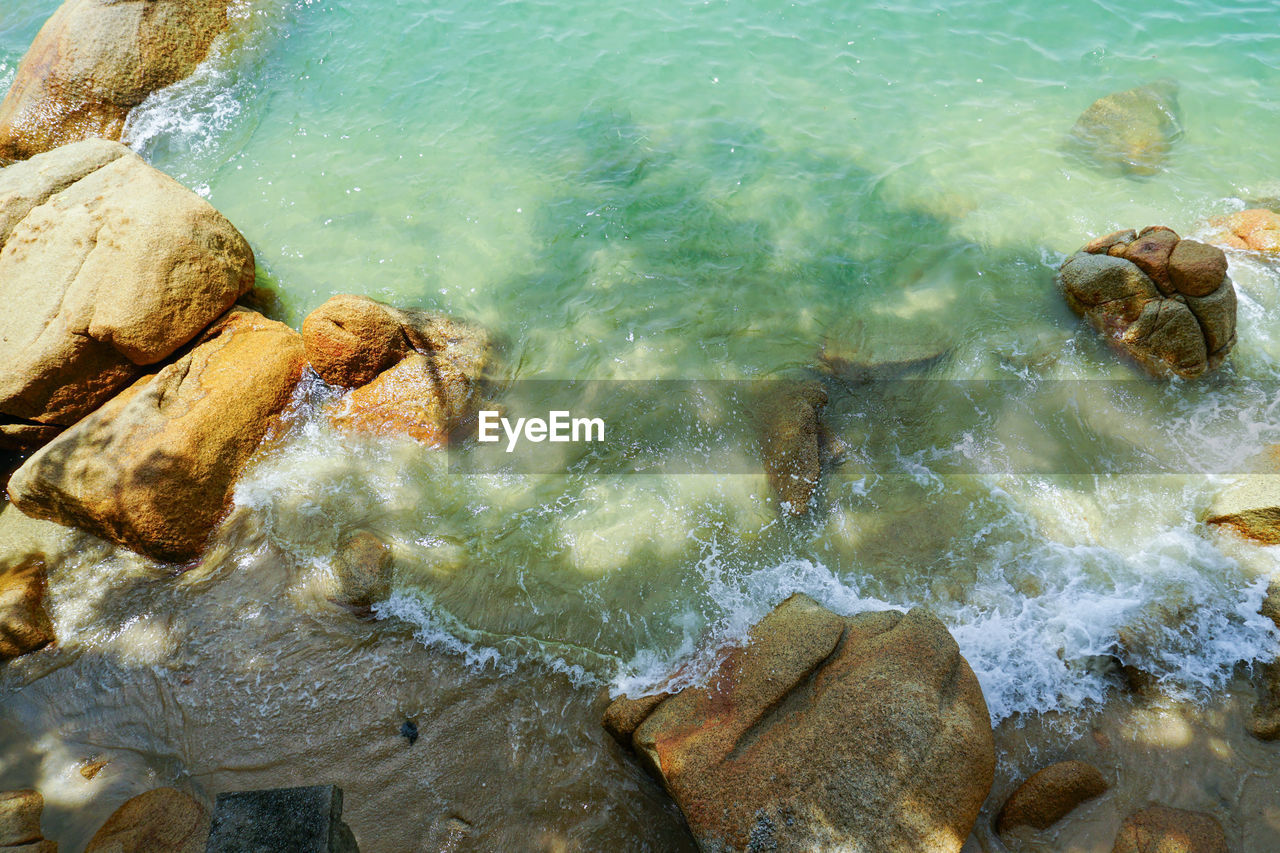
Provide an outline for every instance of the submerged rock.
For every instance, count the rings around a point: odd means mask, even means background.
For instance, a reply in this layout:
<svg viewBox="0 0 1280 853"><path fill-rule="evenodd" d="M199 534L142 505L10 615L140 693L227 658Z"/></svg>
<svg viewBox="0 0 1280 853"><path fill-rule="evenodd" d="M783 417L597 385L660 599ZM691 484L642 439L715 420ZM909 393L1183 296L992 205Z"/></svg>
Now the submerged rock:
<svg viewBox="0 0 1280 853"><path fill-rule="evenodd" d="M1259 698L1246 724L1246 728L1255 738L1268 741L1280 739L1280 658L1259 666L1253 678L1259 694ZM1280 630L1280 580L1273 580L1269 585L1266 597L1259 612L1272 621Z"/></svg>
<svg viewBox="0 0 1280 853"><path fill-rule="evenodd" d="M1082 316L1116 349L1134 359L1149 374L1160 379L1174 375L1190 380L1220 366L1236 340L1236 296L1221 250L1194 241L1182 240L1168 228L1152 227L1129 239L1130 232L1116 232L1093 241L1064 262L1058 274L1058 284L1071 310Z"/></svg>
<svg viewBox="0 0 1280 853"><path fill-rule="evenodd" d="M340 544L333 563L333 569L337 587L333 599L346 606L359 610L368 610L373 603L385 599L390 595L393 566L393 551L391 545L374 532L363 530L345 537Z"/></svg>
<svg viewBox="0 0 1280 853"><path fill-rule="evenodd" d="M44 606L46 587L45 564L39 556L29 554L11 563L0 563L0 660L13 658L44 647L56 640L51 622Z"/></svg>
<svg viewBox="0 0 1280 853"><path fill-rule="evenodd" d="M1178 86L1174 80L1164 79L1150 84L1110 94L1098 99L1081 114L1071 131L1072 148L1094 165L1132 175L1152 175L1159 171L1167 157L1172 144L1181 131L1177 98Z"/></svg>
<svg viewBox="0 0 1280 853"><path fill-rule="evenodd" d="M0 847L16 847L20 845L34 845L42 840L41 819L44 801L39 791L32 789L0 792ZM31 848L37 850L42 848Z"/></svg>
<svg viewBox="0 0 1280 853"><path fill-rule="evenodd" d="M1163 853L1170 850L1179 853L1228 853L1225 837L1220 824L1212 815L1161 806L1153 806L1133 813L1125 819L1116 836L1113 853Z"/></svg>
<svg viewBox="0 0 1280 853"><path fill-rule="evenodd" d="M1006 801L997 818L996 825L997 832L1002 834L1019 826L1029 826L1038 830L1046 829L1060 820L1082 803L1104 793L1109 787L1099 771L1091 765L1078 761L1063 761L1042 769L1023 782Z"/></svg>
<svg viewBox="0 0 1280 853"><path fill-rule="evenodd" d="M399 310L364 297L341 295L333 297L304 320L303 335L310 363L327 383L355 388L329 408L329 419L338 428L367 434L408 436L430 446L447 445L449 434L478 410L493 362L493 344L485 331L435 313Z"/></svg>
<svg viewBox="0 0 1280 853"><path fill-rule="evenodd" d="M65 144L93 137L120 139L128 113L153 92L189 76L206 55L215 36L226 28L229 0L66 0L43 26L19 66L8 93L0 107L0 159L21 160Z"/></svg>
<svg viewBox="0 0 1280 853"><path fill-rule="evenodd" d="M629 743L676 800L702 850L834 850L838 849L960 851L993 782L995 756L988 710L976 679L944 625L924 611L867 613L841 618L801 593L782 603L751 630L748 644L727 654L704 687L690 687L653 703L647 714L631 699L605 713L612 732Z"/></svg>
<svg viewBox="0 0 1280 853"><path fill-rule="evenodd" d="M203 853L209 833L210 818L207 809L192 797L175 789L166 787L151 790L129 799L114 812L94 835L85 849L85 853L130 853L144 851L151 853Z"/></svg>
<svg viewBox="0 0 1280 853"><path fill-rule="evenodd" d="M169 357L224 313L254 282L254 254L234 226L203 199L152 167L120 143L92 140L67 146L0 170L0 302L7 307L0 315L0 446L34 449L99 406L151 366Z"/></svg>
<svg viewBox="0 0 1280 853"><path fill-rule="evenodd" d="M839 323L825 334L818 359L824 371L840 381L853 384L894 379L929 367L944 358L953 347L952 333L943 326L930 320L908 320L888 315L865 319L855 318Z"/></svg>
<svg viewBox="0 0 1280 853"><path fill-rule="evenodd" d="M32 456L12 477L8 490L14 505L29 515L79 527L154 558L181 562L198 557L210 532L229 508L232 489L239 472L289 398L303 367L303 348L299 335L284 325L242 308L234 308L212 326L184 357L131 386Z"/></svg>
<svg viewBox="0 0 1280 853"><path fill-rule="evenodd" d="M343 804L342 789L330 785L224 793L218 795L206 852L211 853L239 853L243 851L290 851L294 853L359 853L357 842L347 824L341 820Z"/></svg>
<svg viewBox="0 0 1280 853"><path fill-rule="evenodd" d="M761 427L761 445L766 475L774 492L790 514L798 516L806 513L813 493L817 486L823 462L823 448L827 441L820 416L828 401L826 393L817 382L786 383L763 399L760 415Z"/></svg>
<svg viewBox="0 0 1280 853"><path fill-rule="evenodd" d="M1268 209L1249 209L1211 220L1210 225L1218 229L1211 240L1216 244L1232 248L1268 253L1280 253L1280 214Z"/></svg>

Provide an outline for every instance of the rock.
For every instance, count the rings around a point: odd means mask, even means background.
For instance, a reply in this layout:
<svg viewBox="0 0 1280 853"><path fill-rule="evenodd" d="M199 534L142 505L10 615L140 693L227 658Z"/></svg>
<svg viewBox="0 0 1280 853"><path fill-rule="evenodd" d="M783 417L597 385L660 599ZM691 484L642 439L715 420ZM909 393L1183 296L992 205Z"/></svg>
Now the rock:
<svg viewBox="0 0 1280 853"><path fill-rule="evenodd" d="M1280 545L1280 474L1245 474L1217 495L1210 506L1205 519L1206 524L1224 526L1246 538L1268 545Z"/></svg>
<svg viewBox="0 0 1280 853"><path fill-rule="evenodd" d="M363 530L345 538L340 544L333 566L337 588L335 600L347 606L366 611L374 602L383 600L390 596L393 567L393 553L391 545L372 531Z"/></svg>
<svg viewBox="0 0 1280 853"><path fill-rule="evenodd" d="M944 358L952 347L952 340L947 330L929 321L911 321L892 316L879 316L865 320L856 318L839 324L824 336L818 360L824 371L842 382L854 385L875 381L892 380L913 372L924 370Z"/></svg>
<svg viewBox="0 0 1280 853"><path fill-rule="evenodd" d="M440 315L378 306L400 321L408 355L363 386L355 388L328 409L330 421L338 428L354 432L390 436L408 436L430 446L445 447L451 433L479 410L493 361L492 342L484 331Z"/></svg>
<svg viewBox="0 0 1280 853"><path fill-rule="evenodd" d="M41 29L21 63L0 110L0 159L21 160L75 141L96 137L119 140L129 111L152 93L190 75L200 61L204 59L215 36L226 28L228 0L66 0Z"/></svg>
<svg viewBox="0 0 1280 853"><path fill-rule="evenodd" d="M1131 243L1137 239L1137 233L1132 228L1113 232L1095 239L1083 247L1082 251L1092 254L1108 254L1113 247L1118 247L1121 252Z"/></svg>
<svg viewBox="0 0 1280 853"><path fill-rule="evenodd" d="M1227 274L1227 259L1221 249L1192 240L1180 240L1169 256L1169 274L1173 288L1182 294L1193 297L1205 297L1217 290Z"/></svg>
<svg viewBox="0 0 1280 853"><path fill-rule="evenodd" d="M302 327L302 334L308 360L317 373L329 384L348 387L355 387L367 384L379 374L399 362L412 349L403 330L403 315L387 306L362 296L336 295L306 317Z"/></svg>
<svg viewBox="0 0 1280 853"><path fill-rule="evenodd" d="M827 402L827 393L815 382L783 383L780 387L770 389L761 407L761 446L766 476L774 492L790 514L798 516L806 513L821 472L822 458L822 434L821 413Z"/></svg>
<svg viewBox="0 0 1280 853"><path fill-rule="evenodd" d="M1112 853L1228 853L1224 833L1218 821L1209 814L1158 806L1153 806L1131 814L1122 824L1116 837Z"/></svg>
<svg viewBox="0 0 1280 853"><path fill-rule="evenodd" d="M1261 740L1270 741L1280 738L1280 658L1260 666L1254 678L1259 694L1259 698L1246 724L1246 729L1255 737ZM1280 580L1272 580L1268 587L1267 593L1259 612L1280 628Z"/></svg>
<svg viewBox="0 0 1280 853"><path fill-rule="evenodd" d="M1042 831L1060 820L1080 804L1105 792L1109 786L1097 769L1086 763L1078 761L1063 761L1040 770L1024 781L1005 803L996 820L997 833L1002 834L1013 828L1025 825Z"/></svg>
<svg viewBox="0 0 1280 853"><path fill-rule="evenodd" d="M26 514L76 526L157 559L185 562L199 555L210 532L229 508L232 488L240 470L289 399L305 360L300 336L282 324L242 308L234 308L208 330L184 357L134 384L33 455L12 477L8 488L12 503Z"/></svg>
<svg viewBox="0 0 1280 853"><path fill-rule="evenodd" d="M1234 345L1237 303L1234 286L1226 273L1225 256L1212 247L1180 239L1171 229L1151 226L1126 243L1128 232L1120 232L1095 240L1067 260L1059 270L1058 284L1070 308L1085 319L1116 349L1134 360L1157 379L1175 375L1186 379L1195 378L1220 366ZM1209 289L1206 282L1218 270L1222 270L1215 286Z"/></svg>
<svg viewBox="0 0 1280 853"><path fill-rule="evenodd" d="M359 853L357 843L349 827L342 820L342 790L335 786L315 786L218 794L206 853L240 853L244 851L289 851L293 853Z"/></svg>
<svg viewBox="0 0 1280 853"><path fill-rule="evenodd" d="M628 746L635 731L660 703L671 695L665 691L655 694L634 699L623 696L609 703L604 712L603 725L606 731L624 746Z"/></svg>
<svg viewBox="0 0 1280 853"><path fill-rule="evenodd" d="M151 790L127 800L107 820L88 843L84 853L199 853L203 853L209 833L209 813L202 804L187 794L168 787Z"/></svg>
<svg viewBox="0 0 1280 853"><path fill-rule="evenodd" d="M40 821L44 803L42 795L34 789L0 792L0 847L10 847L37 842L43 838Z"/></svg>
<svg viewBox="0 0 1280 853"><path fill-rule="evenodd" d="M1212 242L1232 248L1268 253L1280 253L1280 214L1268 209L1249 209L1226 216L1212 219L1209 224L1219 229L1212 238Z"/></svg>
<svg viewBox="0 0 1280 853"><path fill-rule="evenodd" d="M988 710L976 679L944 626L925 611L865 613L846 618L835 614L800 593L782 603L751 630L749 644L723 657L705 687L689 687L658 702L633 731L630 744L677 802L702 850L924 850L953 853L963 846L993 781L995 756ZM616 721L633 716L635 705L605 714Z"/></svg>
<svg viewBox="0 0 1280 853"><path fill-rule="evenodd" d="M1162 80L1151 84L1113 93L1097 100L1080 115L1070 134L1074 149L1095 165L1133 175L1152 175L1160 170L1169 152L1172 143L1181 132L1177 99L1177 83L1171 80Z"/></svg>
<svg viewBox="0 0 1280 853"><path fill-rule="evenodd" d="M56 640L51 622L44 607L46 581L44 561L38 555L24 555L13 563L0 562L0 660L11 659L44 647Z"/></svg>
<svg viewBox="0 0 1280 853"><path fill-rule="evenodd" d="M0 314L0 435L7 446L32 449L94 410L153 365L167 359L220 316L254 283L254 255L243 238L212 206L117 143L93 139L65 147L0 170L0 303L11 307Z"/></svg>

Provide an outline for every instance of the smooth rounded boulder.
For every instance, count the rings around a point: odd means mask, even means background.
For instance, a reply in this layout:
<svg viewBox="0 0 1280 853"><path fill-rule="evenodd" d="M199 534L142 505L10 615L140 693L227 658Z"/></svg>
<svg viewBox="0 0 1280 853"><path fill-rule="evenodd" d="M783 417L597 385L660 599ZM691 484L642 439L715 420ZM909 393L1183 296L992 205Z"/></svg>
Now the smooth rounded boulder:
<svg viewBox="0 0 1280 853"><path fill-rule="evenodd" d="M1110 94L1096 100L1081 114L1071 131L1070 137L1073 150L1094 166L1128 175L1148 176L1158 173L1165 163L1173 143L1181 132L1176 81L1164 79L1149 84Z"/></svg>
<svg viewBox="0 0 1280 853"><path fill-rule="evenodd" d="M215 37L227 28L229 0L66 0L43 26L19 66L8 93L0 107L0 160L21 160L78 140L93 138L120 139L129 112L153 92L187 77L206 56Z"/></svg>
<svg viewBox="0 0 1280 853"><path fill-rule="evenodd" d="M209 328L185 356L140 380L37 452L12 476L8 489L13 504L25 514L77 527L156 559L185 563L199 555L209 535L230 507L232 489L240 470L289 400L305 361L300 336L286 326L238 306Z"/></svg>
<svg viewBox="0 0 1280 853"><path fill-rule="evenodd" d="M197 336L254 285L254 256L248 244L231 223L200 197L152 167L122 144L90 139L0 170L0 301L7 309L0 313L0 447L32 449L91 412L141 375L146 367L164 361Z"/></svg>
<svg viewBox="0 0 1280 853"><path fill-rule="evenodd" d="M1168 851L1179 853L1229 853L1224 833L1217 819L1206 813L1178 809L1157 805L1135 812L1125 819L1117 834L1112 853L1164 853Z"/></svg>
<svg viewBox="0 0 1280 853"><path fill-rule="evenodd" d="M157 788L133 797L120 806L94 835L85 849L86 853L203 853L209 833L210 817L208 810L194 798L173 788Z"/></svg>
<svg viewBox="0 0 1280 853"><path fill-rule="evenodd" d="M0 561L0 660L10 659L45 647L56 640L51 621L44 606L46 593L46 573L43 559L37 554L20 554Z"/></svg>
<svg viewBox="0 0 1280 853"><path fill-rule="evenodd" d="M1069 307L1088 321L1114 349L1130 357L1153 377L1193 379L1219 367L1236 342L1237 299L1233 283L1227 275L1227 261L1219 248L1183 239L1167 227L1153 226L1138 233L1123 231L1097 238L1063 262L1056 281Z"/></svg>
<svg viewBox="0 0 1280 853"><path fill-rule="evenodd" d="M801 593L788 598L752 629L747 644L724 655L704 686L689 687L651 704L622 699L605 716L613 736L626 741L677 802L702 850L922 850L957 853L969 835L994 778L995 754L988 710L977 680L946 628L927 611L865 613L842 618Z"/></svg>
<svg viewBox="0 0 1280 853"><path fill-rule="evenodd" d="M1104 793L1109 786L1098 770L1093 766L1081 761L1062 761L1044 768L1025 780L1006 801L997 817L996 828L998 833L1003 834L1019 826L1029 826L1038 830L1046 829L1060 820L1082 803Z"/></svg>

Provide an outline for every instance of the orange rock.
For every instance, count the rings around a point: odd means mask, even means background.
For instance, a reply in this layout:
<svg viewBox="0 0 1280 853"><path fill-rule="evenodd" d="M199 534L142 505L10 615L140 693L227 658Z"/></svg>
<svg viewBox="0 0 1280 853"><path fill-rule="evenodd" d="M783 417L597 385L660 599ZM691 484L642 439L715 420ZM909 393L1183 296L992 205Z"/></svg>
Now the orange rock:
<svg viewBox="0 0 1280 853"><path fill-rule="evenodd" d="M120 806L94 835L84 853L131 853L145 851L149 853L204 853L211 819L206 808L193 798L172 788L158 788L133 797Z"/></svg>
<svg viewBox="0 0 1280 853"><path fill-rule="evenodd" d="M1151 279L1162 292L1168 293L1171 288L1168 266L1170 256L1179 239L1178 235L1169 228L1149 228L1143 230L1137 239L1128 245L1121 256L1135 264Z"/></svg>
<svg viewBox="0 0 1280 853"><path fill-rule="evenodd" d="M332 385L355 387L367 384L383 371L393 366L410 351L411 347L402 327L404 318L400 312L366 297L351 295L338 295L331 298L305 318L302 328L302 335L309 363L321 378Z"/></svg>
<svg viewBox="0 0 1280 853"><path fill-rule="evenodd" d="M27 555L12 565L0 566L0 659L9 659L41 648L56 640L52 626L44 607L46 579L44 561L37 555Z"/></svg>
<svg viewBox="0 0 1280 853"><path fill-rule="evenodd" d="M1280 252L1280 214L1267 209L1249 209L1211 220L1210 224L1220 229L1211 239L1215 243L1233 248L1272 253Z"/></svg>
<svg viewBox="0 0 1280 853"><path fill-rule="evenodd" d="M432 371L430 360L420 352L406 357L396 366L380 374L371 382L350 392L330 409L329 417L335 427L355 432L385 436L405 435L432 447L446 447L455 412L448 401L447 391Z"/></svg>
<svg viewBox="0 0 1280 853"><path fill-rule="evenodd" d="M21 160L63 145L95 136L119 140L129 111L153 92L189 76L200 61L204 59L215 36L227 28L227 0L66 0L41 29L20 65L0 111L0 159Z"/></svg>

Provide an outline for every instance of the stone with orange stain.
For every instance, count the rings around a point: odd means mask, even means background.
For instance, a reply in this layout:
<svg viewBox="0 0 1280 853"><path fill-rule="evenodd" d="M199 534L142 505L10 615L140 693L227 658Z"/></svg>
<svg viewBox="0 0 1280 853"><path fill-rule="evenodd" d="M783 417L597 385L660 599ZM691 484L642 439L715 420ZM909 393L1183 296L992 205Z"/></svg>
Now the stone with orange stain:
<svg viewBox="0 0 1280 853"><path fill-rule="evenodd" d="M1280 253L1280 214L1268 209L1249 209L1210 220L1210 225L1218 229L1210 239L1213 243L1231 248L1268 253Z"/></svg>
<svg viewBox="0 0 1280 853"><path fill-rule="evenodd" d="M19 66L8 93L0 107L0 159L21 160L69 143L94 137L120 140L128 113L153 92L189 76L206 55L214 38L227 27L229 0L66 0L43 26Z"/></svg>
<svg viewBox="0 0 1280 853"><path fill-rule="evenodd" d="M237 306L212 325L187 353L161 370L138 381L33 455L11 478L8 489L13 505L28 515L77 527L160 560L187 561L199 555L210 533L230 507L232 487L240 471L289 399L301 373L304 358L301 337L289 327Z"/></svg>
<svg viewBox="0 0 1280 853"><path fill-rule="evenodd" d="M925 611L866 613L843 618L800 593L783 602L751 631L748 644L725 655L704 687L690 687L658 702L630 734L630 744L677 802L702 850L834 850L838 849L960 851L993 781L995 757L988 711L976 678L943 625Z"/></svg>

